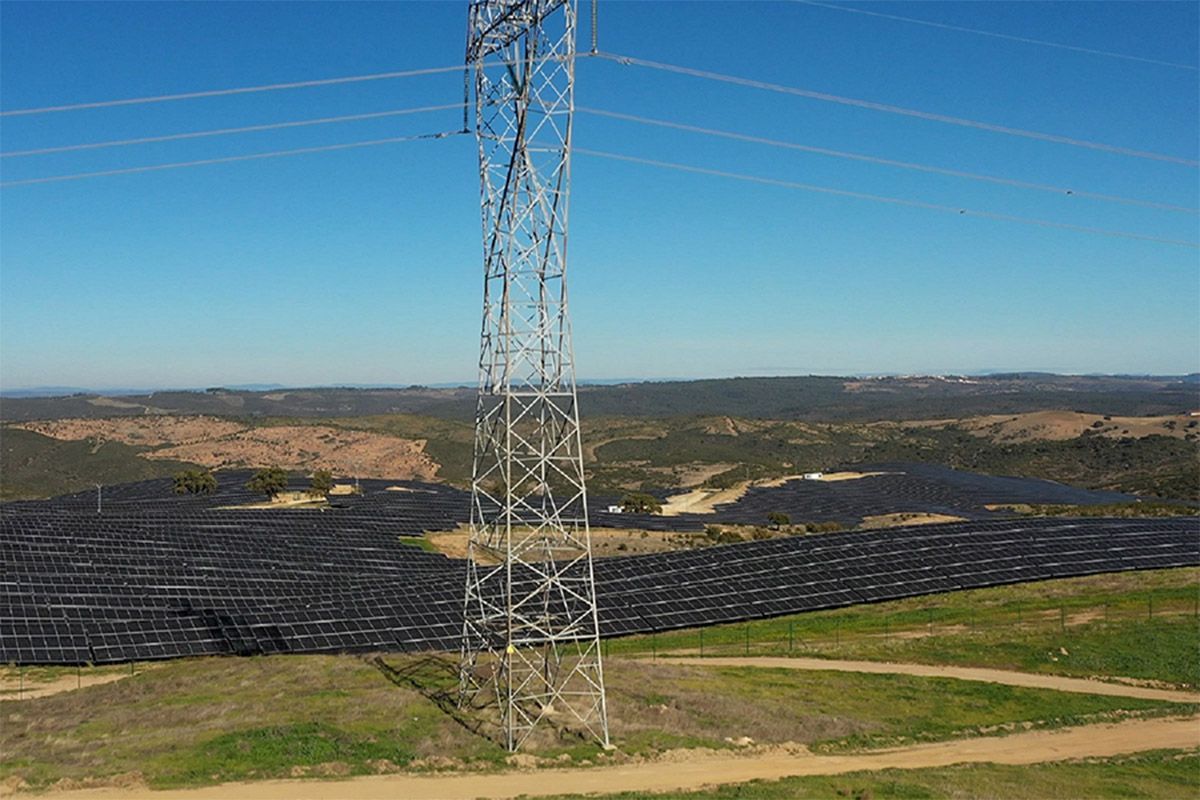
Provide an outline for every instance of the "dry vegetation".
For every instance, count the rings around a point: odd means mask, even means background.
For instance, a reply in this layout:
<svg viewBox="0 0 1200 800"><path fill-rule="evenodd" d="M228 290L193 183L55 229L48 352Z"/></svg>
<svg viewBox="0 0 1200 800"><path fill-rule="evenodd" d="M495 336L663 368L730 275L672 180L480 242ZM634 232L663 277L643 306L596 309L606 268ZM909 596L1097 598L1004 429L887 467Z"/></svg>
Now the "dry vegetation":
<svg viewBox="0 0 1200 800"><path fill-rule="evenodd" d="M1061 441L1076 438L1085 434L1110 438L1143 438L1154 434L1182 439L1200 437L1200 418L1182 414L1140 417L1116 416L1057 410L1048 410L1014 415L991 415L955 420L933 420L901 423L905 427L938 429L954 427L997 442Z"/></svg>
<svg viewBox="0 0 1200 800"><path fill-rule="evenodd" d="M141 416L105 419L77 419L24 423L16 427L61 440L114 441L147 449L139 455L146 459L190 462L214 469L274 465L291 470L328 469L336 473L375 477L427 480L435 478L440 467L425 451L425 441L381 433L315 425L280 425L256 427L214 417Z"/></svg>
<svg viewBox="0 0 1200 800"><path fill-rule="evenodd" d="M899 512L865 517L858 527L862 529L878 529L894 527L947 523L963 521L967 518L943 514L916 512Z"/></svg>

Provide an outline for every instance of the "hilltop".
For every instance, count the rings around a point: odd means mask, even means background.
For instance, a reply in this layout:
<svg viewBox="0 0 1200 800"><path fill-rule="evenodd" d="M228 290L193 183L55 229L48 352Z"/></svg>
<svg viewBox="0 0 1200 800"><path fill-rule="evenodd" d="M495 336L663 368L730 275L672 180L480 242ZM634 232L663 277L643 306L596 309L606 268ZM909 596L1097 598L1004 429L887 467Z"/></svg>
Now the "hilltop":
<svg viewBox="0 0 1200 800"><path fill-rule="evenodd" d="M953 418L1050 410L1063 410L1134 416L1186 413L1200 409L1200 386L1194 376L1069 376L1038 373L1014 373L984 376L899 376L870 378L814 376L713 379L580 386L580 411L583 416L649 417L730 415L743 418L840 422ZM414 414L453 420L472 420L476 394L475 387L437 388L414 386L406 388L305 388L256 391L216 387L202 391L165 391L139 395L78 394L49 397L4 397L0 402L0 421L14 421L166 414L266 417L352 417L385 414Z"/></svg>

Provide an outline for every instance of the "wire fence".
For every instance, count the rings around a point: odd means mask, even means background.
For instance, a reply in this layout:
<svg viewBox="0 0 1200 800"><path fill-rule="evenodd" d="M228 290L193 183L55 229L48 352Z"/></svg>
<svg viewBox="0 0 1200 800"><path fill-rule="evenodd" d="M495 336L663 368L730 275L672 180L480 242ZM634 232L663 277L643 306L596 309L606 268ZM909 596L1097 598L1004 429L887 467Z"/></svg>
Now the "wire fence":
<svg viewBox="0 0 1200 800"><path fill-rule="evenodd" d="M1088 604L1069 602L1049 606L1045 603L1013 603L1001 606L977 607L931 603L921 607L898 610L869 606L857 606L852 613L833 613L765 620L604 640L605 655L767 656L820 654L877 649L909 642L947 637L1014 638L1068 637L1085 627L1148 624L1158 621L1193 619L1200 625L1200 591L1190 595L1173 593L1162 596L1126 597Z"/></svg>

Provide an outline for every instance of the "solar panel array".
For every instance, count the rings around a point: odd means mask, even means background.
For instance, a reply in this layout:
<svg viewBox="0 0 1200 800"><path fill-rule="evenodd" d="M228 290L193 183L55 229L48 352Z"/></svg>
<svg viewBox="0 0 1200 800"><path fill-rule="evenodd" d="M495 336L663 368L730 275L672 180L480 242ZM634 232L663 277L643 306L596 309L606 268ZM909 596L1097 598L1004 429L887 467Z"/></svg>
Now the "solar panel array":
<svg viewBox="0 0 1200 800"><path fill-rule="evenodd" d="M593 525L659 531L699 531L709 524L766 524L770 512L786 513L796 522L836 521L851 527L867 516L908 512L942 513L972 519L993 519L1000 515L986 507L997 504L1100 504L1136 501L1136 497L1114 492L1093 491L1037 479L988 476L928 464L898 463L855 467L858 471L884 473L856 480L829 482L796 479L775 487L753 487L738 501L717 506L715 513L666 516L607 512L608 506L619 505L620 497L590 497L589 512ZM470 493L442 484L371 479L360 481L364 494L332 497L338 527L357 522L368 526L374 518L386 518L393 531L416 536L425 531L448 529L469 522ZM170 478L156 479L102 488L103 515L181 515L248 504L263 499L243 487L253 473L243 470L217 472L219 489L214 495L174 495ZM6 508L31 513L71 511L94 515L98 493L88 490L43 501L10 503ZM254 510L259 519L268 514L294 515L291 510ZM302 490L304 483L290 488Z"/></svg>
<svg viewBox="0 0 1200 800"><path fill-rule="evenodd" d="M456 647L464 564L404 543L401 535L460 521L463 492L415 484L406 492L385 492L381 481L363 497L347 499L345 508L317 511L220 510L223 498L173 500L147 496L163 487L144 483L114 491L103 515L78 510L84 497L0 506L0 661L30 664L109 663L207 654L302 653ZM609 636L739 620L971 587L1118 570L1200 564L1200 532L1195 518L1141 520L1121 519L975 521L950 525L786 538L692 551L599 560L595 567L602 634Z"/></svg>
<svg viewBox="0 0 1200 800"><path fill-rule="evenodd" d="M738 502L717 507L719 521L762 525L771 511L787 513L796 521L836 521L848 525L858 524L863 517L896 513L936 513L975 519L996 518L987 505L1014 504L1060 504L1085 505L1131 502L1137 498L1115 492L1093 491L1038 479L989 476L923 464L882 464L856 467L862 473L882 473L859 479L831 482L812 480L794 480L777 487L752 487Z"/></svg>

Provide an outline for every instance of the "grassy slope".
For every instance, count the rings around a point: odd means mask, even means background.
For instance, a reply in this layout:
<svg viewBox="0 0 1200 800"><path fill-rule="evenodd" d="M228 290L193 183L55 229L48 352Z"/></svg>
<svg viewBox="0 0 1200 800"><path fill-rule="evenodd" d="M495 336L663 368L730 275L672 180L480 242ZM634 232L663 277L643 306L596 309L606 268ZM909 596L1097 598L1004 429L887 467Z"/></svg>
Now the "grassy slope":
<svg viewBox="0 0 1200 800"><path fill-rule="evenodd" d="M417 758L452 757L484 770L500 765L505 754L492 742L469 732L418 691L393 682L364 660L352 657L291 657L203 659L170 662L126 680L38 699L4 704L0 748L5 754L0 780L15 774L37 787L65 777L107 776L139 770L154 787L183 786L251 778L372 773L408 766ZM727 747L725 739L749 736L761 743L803 742L824 751L981 735L1007 722L1042 728L1099 721L1130 715L1195 713L1197 706L901 676L749 669L713 669L612 660L606 669L612 734L624 753L649 755L680 746ZM569 739L547 742L533 751L550 758L566 753L576 760L604 761L597 747ZM452 657L446 656L426 689L438 689L454 675ZM401 672L415 663L414 656L392 656L386 660Z"/></svg>
<svg viewBox="0 0 1200 800"><path fill-rule="evenodd" d="M169 662L125 680L0 708L1 779L15 774L38 786L66 777L105 776L140 770L154 786L169 786L302 774L359 774L403 767L418 759L449 755L483 770L497 767L505 754L447 714L435 700L455 685L453 657L425 660L410 656L387 656L391 676L360 657L307 656L297 657L192 659ZM612 657L606 665L612 732L624 753L649 755L676 747L726 747L725 738L748 736L762 743L796 741L833 751L993 733L999 725L1047 727L1108 719L1118 715L1192 712L1191 706L906 676L665 665ZM813 653L1003 666L1072 674L1124 674L1173 682L1193 674L1200 635L1194 619L1178 616L1114 628L1090 623L1070 627L1065 642L1071 653L1092 653L1087 662L1048 660L1059 640L1034 641L1003 623L988 631L903 641L879 638L880 612L919 624L926 619L925 598L798 617L812 620ZM1184 569L1084 578L958 593L939 597L946 625L969 618L1002 620L1019 603L1027 614L1057 607L1076 614L1107 598L1114 608L1135 612L1151 597L1160 608L1182 612L1195 595L1200 569ZM540 754L604 762L595 748L569 739L542 742ZM610 643L613 652L644 653L652 640L642 636ZM772 647L780 647L785 621L756 623ZM658 645L695 646L683 633L656 637ZM27 670L26 681L53 680L63 670ZM950 786L956 779L933 777L930 786ZM728 625L734 644L744 629ZM709 629L710 645L720 638L719 629ZM831 631L840 631L838 646L829 644ZM1132 634L1154 629L1151 641ZM895 650L898 645L932 650Z"/></svg>
<svg viewBox="0 0 1200 800"><path fill-rule="evenodd" d="M1157 751L1131 756L1099 760L1056 762L1027 766L1012 766L991 764L965 765L942 768L851 773L839 776L790 778L775 782L754 782L704 791L656 794L654 800L787 800L843 798L850 800L932 800L939 797L960 800L998 799L1013 800L1044 800L1055 797L1100 800L1137 797L1152 800L1173 800L1195 796L1200 789L1200 752ZM597 800L641 800L635 793L593 796ZM566 800L567 794L553 800Z"/></svg>
<svg viewBox="0 0 1200 800"><path fill-rule="evenodd" d="M0 428L0 501L44 497L90 488L96 483L108 485L171 475L180 470L197 466L183 462L162 460L151 461L137 456L146 449L122 444L118 442L60 441L32 432L10 428Z"/></svg>
<svg viewBox="0 0 1200 800"><path fill-rule="evenodd" d="M334 762L347 764L352 772L374 771L367 762L384 758L400 766L418 757L450 752L466 758L493 760L502 756L500 748L465 731L416 691L392 685L375 667L355 657L308 656L269 658L212 658L168 662L123 681L4 706L0 748L6 755L0 776L17 773L36 786L65 777L103 776L138 770L155 786L188 785L235 779L288 775L292 767Z"/></svg>
<svg viewBox="0 0 1200 800"><path fill-rule="evenodd" d="M951 593L704 629L703 644L706 654L800 655L992 667L1077 676L1112 675L1200 686L1200 623L1195 616L1200 588L1200 569L1188 568L1083 577ZM699 629L649 635L606 642L609 654L663 653L678 649L698 651L702 642Z"/></svg>

